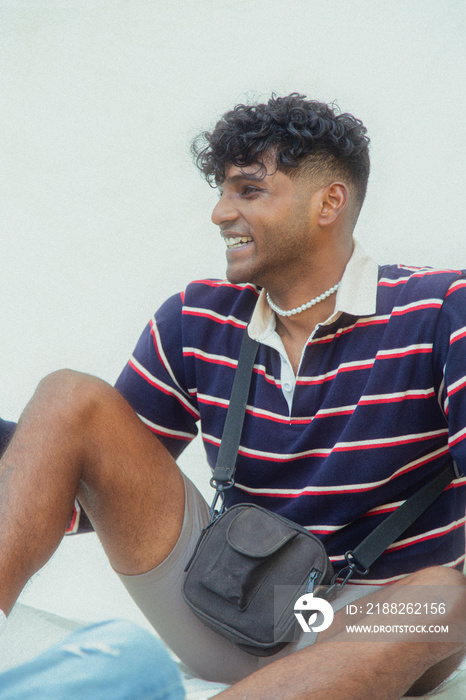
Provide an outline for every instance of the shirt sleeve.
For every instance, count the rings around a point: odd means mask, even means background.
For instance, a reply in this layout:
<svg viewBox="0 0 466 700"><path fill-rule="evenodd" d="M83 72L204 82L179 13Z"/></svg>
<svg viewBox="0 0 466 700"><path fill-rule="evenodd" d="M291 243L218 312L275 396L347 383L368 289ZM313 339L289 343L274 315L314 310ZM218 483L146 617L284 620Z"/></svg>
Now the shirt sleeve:
<svg viewBox="0 0 466 700"><path fill-rule="evenodd" d="M182 294L171 297L165 302L151 319L144 330L133 353L118 379L115 385L117 389L133 408L142 420L159 438L175 458L198 433L197 423L199 416L195 390L190 390L186 383L183 350L182 305Z"/></svg>
<svg viewBox="0 0 466 700"><path fill-rule="evenodd" d="M449 430L448 442L451 455L458 465L463 473L466 474L466 279L464 275L451 285L446 295L438 320L434 344L434 362L436 366L436 376L440 378L438 388L438 400L448 422Z"/></svg>
<svg viewBox="0 0 466 700"><path fill-rule="evenodd" d="M16 427L16 424L12 422L6 421L0 418L0 456L2 455L6 448Z"/></svg>

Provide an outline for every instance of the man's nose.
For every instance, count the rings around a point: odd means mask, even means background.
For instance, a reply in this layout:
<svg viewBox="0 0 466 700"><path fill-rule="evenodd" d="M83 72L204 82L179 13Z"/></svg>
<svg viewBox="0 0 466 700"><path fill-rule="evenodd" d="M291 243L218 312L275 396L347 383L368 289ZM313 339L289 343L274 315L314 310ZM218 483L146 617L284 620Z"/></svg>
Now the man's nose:
<svg viewBox="0 0 466 700"><path fill-rule="evenodd" d="M236 220L238 216L238 212L229 198L222 194L212 212L211 219L214 224L218 226L221 226L226 223Z"/></svg>

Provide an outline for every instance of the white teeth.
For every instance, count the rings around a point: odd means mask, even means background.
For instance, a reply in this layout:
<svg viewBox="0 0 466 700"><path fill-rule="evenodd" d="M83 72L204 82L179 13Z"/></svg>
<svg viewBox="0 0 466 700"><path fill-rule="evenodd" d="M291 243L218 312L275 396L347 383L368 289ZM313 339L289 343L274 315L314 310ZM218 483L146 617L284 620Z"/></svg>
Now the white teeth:
<svg viewBox="0 0 466 700"><path fill-rule="evenodd" d="M226 245L228 249L233 248L239 247L248 243L252 242L252 238L247 236L243 236L241 237L226 237L225 239Z"/></svg>

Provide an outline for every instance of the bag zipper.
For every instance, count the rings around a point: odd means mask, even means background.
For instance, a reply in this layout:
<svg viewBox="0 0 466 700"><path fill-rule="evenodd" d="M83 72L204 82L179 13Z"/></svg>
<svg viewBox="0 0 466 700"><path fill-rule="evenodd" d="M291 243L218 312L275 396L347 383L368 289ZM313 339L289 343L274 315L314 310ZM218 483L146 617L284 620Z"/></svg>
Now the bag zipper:
<svg viewBox="0 0 466 700"><path fill-rule="evenodd" d="M310 572L308 579L306 591L306 594L313 593L314 588L317 580L322 573L322 572L315 568L313 568Z"/></svg>

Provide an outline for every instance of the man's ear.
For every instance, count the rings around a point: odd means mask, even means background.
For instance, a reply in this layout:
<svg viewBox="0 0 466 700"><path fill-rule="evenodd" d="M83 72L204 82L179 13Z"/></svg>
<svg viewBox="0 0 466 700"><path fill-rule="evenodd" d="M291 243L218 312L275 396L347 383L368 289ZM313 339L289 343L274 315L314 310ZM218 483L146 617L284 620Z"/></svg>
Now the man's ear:
<svg viewBox="0 0 466 700"><path fill-rule="evenodd" d="M343 182L333 182L323 190L321 198L319 216L319 224L323 227L333 224L347 206L349 197L348 187Z"/></svg>

